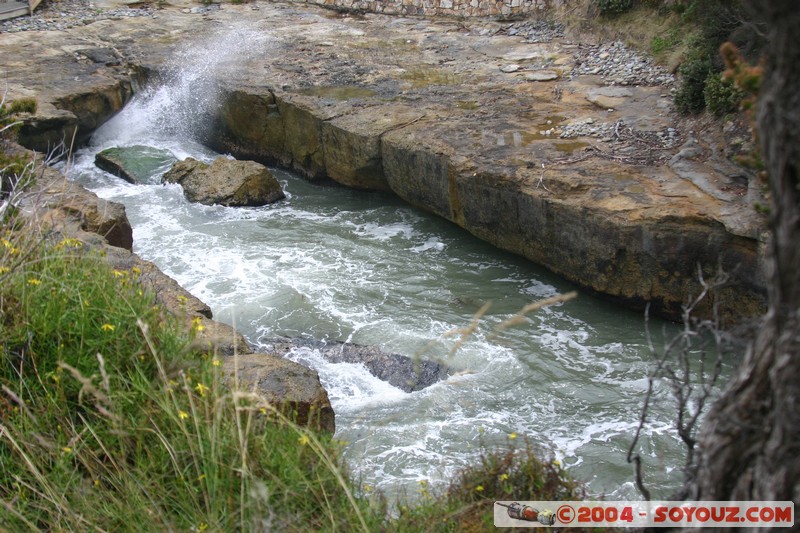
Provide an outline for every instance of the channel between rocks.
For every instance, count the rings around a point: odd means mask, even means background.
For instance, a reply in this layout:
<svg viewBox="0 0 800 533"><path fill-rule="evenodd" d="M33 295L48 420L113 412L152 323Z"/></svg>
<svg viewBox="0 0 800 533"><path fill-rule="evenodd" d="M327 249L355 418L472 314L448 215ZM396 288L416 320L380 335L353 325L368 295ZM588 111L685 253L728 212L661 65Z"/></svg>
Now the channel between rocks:
<svg viewBox="0 0 800 533"><path fill-rule="evenodd" d="M470 96L469 85L454 85L446 71L412 71L416 94L393 89L328 85L309 85L304 73L284 71L260 73L256 84L251 78L225 80L205 143L220 152L290 169L314 180L330 179L348 187L392 192L407 202L450 221L491 244L529 259L593 294L670 319L680 319L683 305L702 290L700 277L711 278L719 267L730 280L699 313L710 314L715 308L724 322L734 323L762 313L766 297L763 270L764 233L740 203L703 196L698 176L709 169L679 147L666 154L674 159L672 166L607 152L591 139L558 143L530 129L531 112L513 112L527 102L538 102L541 115L554 116L562 105L559 95L543 100L540 82L494 80L499 71L488 76L486 94L473 94L476 100L492 97L495 108L484 110L482 103L454 99ZM123 106L140 86L157 77L164 60L150 58L140 50L133 46L109 49L115 60L102 65L78 63L68 67L81 75L43 96L39 112L22 128L21 143L44 152L60 141L79 143ZM493 42L469 36L463 53L484 58L494 50ZM325 48L366 51L363 34L356 49L347 40L356 30L342 34L341 43L316 42L313 35L304 41ZM623 92L649 101L652 91L633 87ZM460 42L453 37L442 37L452 49ZM79 52L83 58L98 56L95 49ZM412 53L419 38L407 39Z"/></svg>

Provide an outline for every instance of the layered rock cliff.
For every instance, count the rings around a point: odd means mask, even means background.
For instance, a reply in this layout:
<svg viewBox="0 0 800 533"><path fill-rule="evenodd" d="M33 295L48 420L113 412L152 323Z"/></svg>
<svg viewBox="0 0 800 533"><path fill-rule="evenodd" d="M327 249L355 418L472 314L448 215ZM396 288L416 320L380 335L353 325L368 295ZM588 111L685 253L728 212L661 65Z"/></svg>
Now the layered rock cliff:
<svg viewBox="0 0 800 533"><path fill-rule="evenodd" d="M228 7L199 14L166 9L151 17L99 22L72 31L38 33L35 39L19 34L0 34L0 42L11 58L6 72L11 96L37 96L41 111L27 122L20 140L43 151L61 139L82 138L124 104L140 81L167 72L177 43L210 39L223 26L247 27L255 35L269 35L269 49L248 53L245 38L236 69L227 69L218 81L221 97L205 140L220 151L294 169L312 179L330 178L350 187L391 191L412 204L442 216L499 247L520 254L592 292L638 307L650 302L652 311L677 319L682 304L700 291L698 272L709 278L720 266L731 276L729 285L717 293L715 303L725 318L732 321L762 312L766 296L761 265L763 221L751 206L759 199L759 186L728 160L714 128L678 120L669 100L669 75L620 45L607 46L556 39L540 42L510 34L507 27L488 21L470 23L373 15L343 16L310 7L269 3ZM81 50L111 47L119 64L98 63Z"/></svg>

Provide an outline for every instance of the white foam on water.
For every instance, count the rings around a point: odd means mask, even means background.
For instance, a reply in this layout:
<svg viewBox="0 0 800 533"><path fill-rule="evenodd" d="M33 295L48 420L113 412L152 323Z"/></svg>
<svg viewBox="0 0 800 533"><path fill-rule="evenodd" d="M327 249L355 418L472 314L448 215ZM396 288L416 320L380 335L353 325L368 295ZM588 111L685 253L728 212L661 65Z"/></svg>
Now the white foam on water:
<svg viewBox="0 0 800 533"><path fill-rule="evenodd" d="M391 494L416 492L420 479L441 485L479 455L482 443L501 447L511 445L510 434L526 440L562 459L570 471L606 491L613 484L615 495L637 497L624 472L626 445L636 427L650 356L637 323L586 297L538 311L518 326L499 332L496 328L530 302L572 289L564 283L457 230L453 226L406 207L393 198L314 186L276 170L288 199L267 207L238 209L187 203L179 186L131 185L94 168L94 154L105 147L141 144L170 149L176 156L208 160L217 156L198 143L205 125L196 121L214 111L217 81L249 60L242 48L264 54L276 46L265 33L244 30L220 37L218 44L181 50L177 68L165 78L165 84L145 91L95 134L92 146L75 154L72 174L102 197L123 202L134 227L135 249L212 307L216 318L234 324L253 342L284 334L379 345L389 352L446 362L457 375L421 391L406 393L372 376L363 365L330 363L316 350L297 348L288 357L317 369L337 413L338 437L350 443L343 453L360 479ZM668 457L656 482L667 489L680 445L671 433L670 405L658 401L641 443L648 454ZM479 321L474 315L487 300L493 305ZM475 319L478 329L465 336L466 327Z"/></svg>

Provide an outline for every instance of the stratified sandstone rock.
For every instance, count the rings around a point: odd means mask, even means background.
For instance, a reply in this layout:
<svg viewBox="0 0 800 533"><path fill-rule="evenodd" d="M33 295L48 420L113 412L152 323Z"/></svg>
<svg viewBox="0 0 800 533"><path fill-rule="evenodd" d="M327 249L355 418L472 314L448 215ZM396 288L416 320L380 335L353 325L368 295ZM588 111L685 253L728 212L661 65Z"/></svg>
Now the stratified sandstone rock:
<svg viewBox="0 0 800 533"><path fill-rule="evenodd" d="M280 185L266 167L253 161L232 160L222 156L214 160L211 165L189 158L175 164L163 177L164 183L177 183L182 185L186 198L193 202L197 202L208 205L219 204L227 206L259 206L272 203L285 197Z"/></svg>
<svg viewBox="0 0 800 533"><path fill-rule="evenodd" d="M148 146L137 145L133 146L108 148L96 154L95 159L95 165L101 169L134 184L150 182L152 177L168 169L170 165L177 161L175 157L170 151Z"/></svg>
<svg viewBox="0 0 800 533"><path fill-rule="evenodd" d="M250 390L262 397L264 401L276 407L297 424L316 428L322 431L333 433L335 429L334 413L325 390L320 383L318 374L313 370L292 361L271 354L246 354L224 359L223 366L229 385L237 384L240 389Z"/></svg>
<svg viewBox="0 0 800 533"><path fill-rule="evenodd" d="M38 174L39 178L34 189L29 192L28 197L31 207L30 215L47 228L71 236L78 233L100 236L104 239L103 244L131 251L133 242L132 229L126 215L125 207L121 204L104 200L79 185L69 181L59 173L49 168L43 168Z"/></svg>

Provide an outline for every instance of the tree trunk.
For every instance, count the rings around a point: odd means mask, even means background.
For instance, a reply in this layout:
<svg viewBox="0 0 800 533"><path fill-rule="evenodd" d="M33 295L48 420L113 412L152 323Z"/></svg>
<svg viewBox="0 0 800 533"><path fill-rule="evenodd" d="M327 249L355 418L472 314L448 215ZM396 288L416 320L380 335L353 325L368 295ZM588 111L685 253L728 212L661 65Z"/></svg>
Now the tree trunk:
<svg viewBox="0 0 800 533"><path fill-rule="evenodd" d="M751 0L751 6L767 24L768 41L757 120L763 158L768 172L772 199L771 232L767 270L770 304L759 334L729 386L707 415L700 437L700 457L694 479L689 479L683 496L687 499L710 500L793 500L796 506L800 498L800 11L796 0Z"/></svg>

